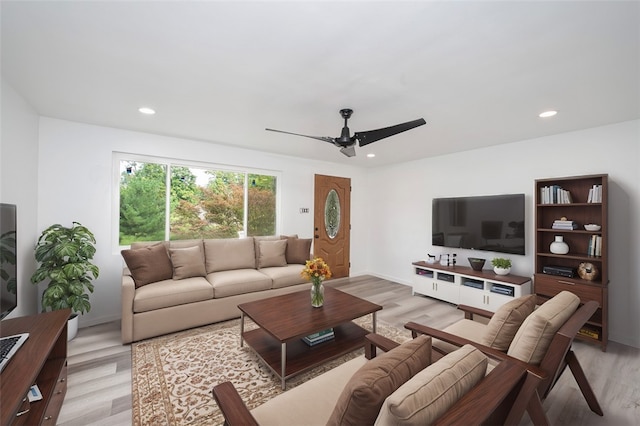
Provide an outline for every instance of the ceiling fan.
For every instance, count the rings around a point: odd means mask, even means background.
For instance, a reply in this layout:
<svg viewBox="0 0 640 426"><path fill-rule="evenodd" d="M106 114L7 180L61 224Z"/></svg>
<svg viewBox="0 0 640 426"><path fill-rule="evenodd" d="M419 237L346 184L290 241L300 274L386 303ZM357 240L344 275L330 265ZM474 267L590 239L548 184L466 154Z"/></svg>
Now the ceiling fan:
<svg viewBox="0 0 640 426"><path fill-rule="evenodd" d="M384 128L361 132L356 132L351 137L347 122L353 113L353 109L341 109L340 114L344 119L344 126L339 137L334 138L330 137L312 136L267 128L267 131L277 132L310 138L323 141L328 142L340 148L340 152L349 157L355 156L355 146L357 142L361 147L371 143L406 131L427 123L423 118L400 124Z"/></svg>

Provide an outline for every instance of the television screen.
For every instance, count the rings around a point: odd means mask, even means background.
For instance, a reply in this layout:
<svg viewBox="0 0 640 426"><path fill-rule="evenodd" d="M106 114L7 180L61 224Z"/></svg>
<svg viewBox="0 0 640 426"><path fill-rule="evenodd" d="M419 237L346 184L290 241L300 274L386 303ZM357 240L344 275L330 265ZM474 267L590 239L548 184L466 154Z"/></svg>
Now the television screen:
<svg viewBox="0 0 640 426"><path fill-rule="evenodd" d="M17 306L17 289L16 246L16 206L11 204L6 204L2 203L0 206L0 287L0 320L7 315Z"/></svg>
<svg viewBox="0 0 640 426"><path fill-rule="evenodd" d="M432 245L453 248L461 248L525 255L525 234L524 230L525 216L524 194L508 194L502 195L480 196L432 199Z"/></svg>

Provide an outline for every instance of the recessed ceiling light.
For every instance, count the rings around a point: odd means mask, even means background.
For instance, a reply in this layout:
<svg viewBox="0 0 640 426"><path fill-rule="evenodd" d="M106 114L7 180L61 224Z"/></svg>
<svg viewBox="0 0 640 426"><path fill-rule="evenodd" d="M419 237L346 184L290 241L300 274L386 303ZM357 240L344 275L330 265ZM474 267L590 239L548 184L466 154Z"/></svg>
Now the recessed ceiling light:
<svg viewBox="0 0 640 426"><path fill-rule="evenodd" d="M367 154L367 157L370 158L374 158L375 156L375 154L374 153L371 153Z"/></svg>
<svg viewBox="0 0 640 426"><path fill-rule="evenodd" d="M557 114L557 111L553 110L549 110L541 113L539 115L540 118L546 118L554 116Z"/></svg>
<svg viewBox="0 0 640 426"><path fill-rule="evenodd" d="M156 112L154 109L146 107L142 107L138 109L139 112L144 114L151 115L155 114Z"/></svg>

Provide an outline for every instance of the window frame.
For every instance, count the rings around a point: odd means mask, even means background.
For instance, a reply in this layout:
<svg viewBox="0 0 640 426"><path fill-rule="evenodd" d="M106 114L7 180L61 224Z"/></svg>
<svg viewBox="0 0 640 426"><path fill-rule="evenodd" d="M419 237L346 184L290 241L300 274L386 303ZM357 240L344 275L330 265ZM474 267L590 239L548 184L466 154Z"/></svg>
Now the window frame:
<svg viewBox="0 0 640 426"><path fill-rule="evenodd" d="M131 161L160 164L167 166L165 197L165 212L169 213L170 207L170 184L171 178L170 167L175 166L190 167L222 171L223 172L240 173L244 174L244 199L243 226L246 232L248 225L248 184L249 174L256 174L276 177L276 214L275 235L281 234L282 214L281 203L282 171L228 165L215 163L202 162L176 158L171 158L114 151L112 161L113 172L112 191L112 245L115 253L119 253L121 249L128 249L130 245L119 245L120 238L119 234L120 222L120 162L125 161ZM170 214L166 214L165 221L165 241L168 240L170 229Z"/></svg>

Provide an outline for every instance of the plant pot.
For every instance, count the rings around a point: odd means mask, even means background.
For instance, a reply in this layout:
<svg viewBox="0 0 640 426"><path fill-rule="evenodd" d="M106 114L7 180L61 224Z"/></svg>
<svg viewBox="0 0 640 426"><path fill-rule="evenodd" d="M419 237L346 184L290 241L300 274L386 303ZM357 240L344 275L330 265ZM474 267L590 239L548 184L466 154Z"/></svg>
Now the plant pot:
<svg viewBox="0 0 640 426"><path fill-rule="evenodd" d="M74 313L70 317L67 324L67 341L70 341L76 337L78 331L79 315Z"/></svg>
<svg viewBox="0 0 640 426"><path fill-rule="evenodd" d="M506 275L510 273L511 268L504 268L494 267L494 272L498 275Z"/></svg>

